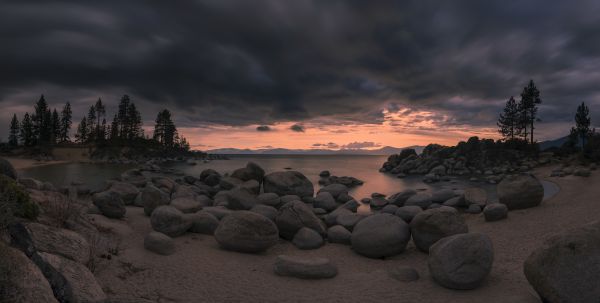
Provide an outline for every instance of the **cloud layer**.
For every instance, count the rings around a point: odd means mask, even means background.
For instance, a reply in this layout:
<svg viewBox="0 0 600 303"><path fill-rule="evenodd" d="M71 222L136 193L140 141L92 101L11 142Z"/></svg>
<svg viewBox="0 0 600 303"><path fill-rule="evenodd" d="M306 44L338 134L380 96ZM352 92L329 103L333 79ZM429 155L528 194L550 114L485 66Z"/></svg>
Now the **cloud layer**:
<svg viewBox="0 0 600 303"><path fill-rule="evenodd" d="M517 96L530 78L535 80L542 93L540 133L547 136L559 135L562 125L571 122L576 105L582 101L592 105L593 121L600 121L596 108L600 78L600 2L580 0L576 5L562 1L357 1L278 0L176 1L109 0L98 2L49 1L35 4L22 1L10 0L0 2L0 35L3 45L0 49L0 107L21 112L43 93L57 106L67 100L72 101L81 116L91 101L101 96L105 102L116 104L120 95L127 93L142 106L145 120L152 121L157 110L166 106L172 109L179 127L246 126L261 127L281 122L298 122L285 131L303 133L307 126L324 128L343 125L382 125L390 115L411 114L405 111L430 112L429 116L413 117L417 122L432 121L433 128L454 127L468 128L493 127L499 110L511 95ZM397 131L420 133L436 130L406 124ZM2 114L0 123L7 124L8 114Z"/></svg>

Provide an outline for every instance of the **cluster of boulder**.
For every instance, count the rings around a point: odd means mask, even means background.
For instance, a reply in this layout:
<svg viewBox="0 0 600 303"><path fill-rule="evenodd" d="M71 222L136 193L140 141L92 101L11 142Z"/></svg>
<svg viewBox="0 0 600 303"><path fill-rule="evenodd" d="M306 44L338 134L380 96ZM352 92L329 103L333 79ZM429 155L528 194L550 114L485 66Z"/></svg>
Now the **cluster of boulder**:
<svg viewBox="0 0 600 303"><path fill-rule="evenodd" d="M526 172L539 165L549 162L549 157L545 157L532 158L526 153L518 150L503 148L500 143L496 143L492 140L473 137L466 142L461 142L456 146L448 147L435 144L431 144L424 148L421 154L417 154L414 149L403 149L400 154L390 155L379 171L390 173L402 178L408 175L424 175L424 182L434 182L447 179L451 176L482 176L485 181L495 184L501 181L505 175L520 172Z"/></svg>
<svg viewBox="0 0 600 303"><path fill-rule="evenodd" d="M326 170L319 173L320 178L318 182L319 185L326 186L332 184L340 184L344 185L349 188L353 188L364 184L364 181L358 179L354 177L348 176L344 176L340 177L331 175L329 171Z"/></svg>
<svg viewBox="0 0 600 303"><path fill-rule="evenodd" d="M265 174L264 170L254 163L249 163L246 167L236 170L230 175L222 175L211 169L204 170L198 178L189 176L173 180L162 177L150 178L137 196L117 182L111 183L106 191L94 195L118 196L123 202L133 200L132 204L144 207L154 231L147 236L144 244L147 249L166 256L175 252L173 238L188 232L212 234L223 249L246 253L260 253L275 245L282 239L289 241L299 249L316 249L328 242L348 245L358 254L372 258L385 258L404 252L411 239L419 250L430 254L430 269L436 280L443 286L459 289L475 288L485 278L491 267L493 252L490 240L485 235L468 234L468 228L459 210L477 205L479 213L483 210L486 220L491 221L506 218L508 209L527 207L520 199L541 201L543 190L536 179L528 175L519 175L500 194L502 203L489 203L486 191L474 188L463 191L440 190L430 194L408 190L387 197L376 193L360 202L349 195L349 188L343 184L335 183L324 186L317 191L307 177L296 171L284 171ZM279 256L273 268L278 275L290 275L302 278L329 278L335 276L337 269L328 259L301 259L291 256ZM373 213L365 214L356 212L362 203L370 203ZM434 246L442 239L461 234L448 240L433 251ZM474 253L462 256L457 251L468 249Z"/></svg>
<svg viewBox="0 0 600 303"><path fill-rule="evenodd" d="M574 167L567 164L560 168L556 169L552 171L550 176L553 177L563 177L571 175L576 176L583 177L587 177L591 176L591 172L597 169L596 165L593 163L586 167L584 166L576 166Z"/></svg>

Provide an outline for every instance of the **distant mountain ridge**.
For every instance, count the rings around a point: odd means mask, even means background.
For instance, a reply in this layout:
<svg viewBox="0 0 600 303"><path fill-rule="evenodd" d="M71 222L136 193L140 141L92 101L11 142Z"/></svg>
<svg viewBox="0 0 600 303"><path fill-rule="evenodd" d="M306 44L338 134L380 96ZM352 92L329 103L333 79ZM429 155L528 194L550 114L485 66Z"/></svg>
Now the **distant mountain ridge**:
<svg viewBox="0 0 600 303"><path fill-rule="evenodd" d="M207 150L206 152L210 154L241 155L387 155L398 154L404 149L410 148L415 149L416 152L420 154L424 148L424 146L411 146L400 148L387 146L376 149L369 150L365 149L341 149L337 150L321 149L288 149L282 148L260 149L248 149L226 148Z"/></svg>

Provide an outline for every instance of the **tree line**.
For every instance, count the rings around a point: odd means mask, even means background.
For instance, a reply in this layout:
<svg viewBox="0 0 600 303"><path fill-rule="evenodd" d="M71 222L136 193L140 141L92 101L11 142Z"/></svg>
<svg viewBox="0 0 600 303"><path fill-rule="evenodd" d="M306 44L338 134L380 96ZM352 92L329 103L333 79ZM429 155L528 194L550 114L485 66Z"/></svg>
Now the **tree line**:
<svg viewBox="0 0 600 303"><path fill-rule="evenodd" d="M518 103L512 95L507 102L497 122L498 127L498 131L506 142L519 141L534 145L534 138L535 122L539 121L537 115L538 105L542 103L539 91L531 79L527 86L524 87ZM583 152L586 156L596 158L600 158L596 146L600 147L600 137L591 126L591 121L589 109L584 101L577 107L574 119L575 124L571 129L566 142L561 147L563 153L573 153L579 151Z"/></svg>
<svg viewBox="0 0 600 303"><path fill-rule="evenodd" d="M535 143L534 138L535 122L540 121L537 117L538 105L542 103L542 99L540 97L540 92L532 79L527 86L524 87L518 102L517 102L512 95L507 102L503 111L500 115L498 122L499 132L503 137L506 140L514 141L519 139L531 144Z"/></svg>
<svg viewBox="0 0 600 303"><path fill-rule="evenodd" d="M165 149L174 149L189 150L189 144L186 139L178 134L177 128L172 120L170 111L166 109L161 110L156 118L152 137L145 136L142 117L135 104L128 95L124 95L120 100L117 111L114 115L111 124L107 123L107 114L105 105L100 98L89 108L87 115L83 116L77 127L74 137L74 143L93 145L117 145L126 146L136 142L142 142L157 144ZM51 110L43 94L34 105L34 110L31 114L27 111L20 120L15 113L10 121L8 143L11 148L22 147L47 147L72 142L70 135L71 131L73 115L70 102L66 102L60 113L55 109Z"/></svg>

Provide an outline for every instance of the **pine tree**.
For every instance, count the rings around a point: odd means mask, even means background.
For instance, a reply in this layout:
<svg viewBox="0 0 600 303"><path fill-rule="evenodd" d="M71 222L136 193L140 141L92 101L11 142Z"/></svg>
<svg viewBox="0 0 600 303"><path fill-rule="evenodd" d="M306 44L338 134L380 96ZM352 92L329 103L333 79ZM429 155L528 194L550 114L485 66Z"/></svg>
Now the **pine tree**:
<svg viewBox="0 0 600 303"><path fill-rule="evenodd" d="M11 147L17 147L19 143L19 137L20 127L18 119L15 113L13 116L10 125L8 143Z"/></svg>
<svg viewBox="0 0 600 303"><path fill-rule="evenodd" d="M23 145L29 147L29 146L33 146L35 143L35 138L33 122L29 114L30 113L25 113L21 125L20 138Z"/></svg>
<svg viewBox="0 0 600 303"><path fill-rule="evenodd" d="M64 143L64 142L68 142L70 140L69 136L69 132L72 124L72 114L71 107L69 102L67 102L64 106L61 113L60 124L60 131L59 142Z"/></svg>
<svg viewBox="0 0 600 303"><path fill-rule="evenodd" d="M60 118L58 113L55 108L52 113L51 124L51 144L55 144L60 141L60 135L61 127L60 122L61 124Z"/></svg>
<svg viewBox="0 0 600 303"><path fill-rule="evenodd" d="M88 111L87 117L86 126L87 131L86 136L88 142L95 142L96 140L96 119L97 119L96 115L96 111L94 106L91 106Z"/></svg>
<svg viewBox="0 0 600 303"><path fill-rule="evenodd" d="M177 130L171 118L171 114L166 108L157 114L156 122L154 130L153 138L162 145L168 148L172 148L175 143L175 139L177 132Z"/></svg>
<svg viewBox="0 0 600 303"><path fill-rule="evenodd" d="M583 101L579 107L578 105L577 111L575 117L575 121L576 125L571 130L571 136L576 139L575 142L580 140L582 144L582 149L585 148L586 143L588 138L592 135L594 131L590 129L591 121L589 114L589 109Z"/></svg>
<svg viewBox="0 0 600 303"><path fill-rule="evenodd" d="M118 118L117 114L115 114L112 122L110 128L110 140L113 142L117 141L119 138L119 131L120 131Z"/></svg>
<svg viewBox="0 0 600 303"><path fill-rule="evenodd" d="M88 119L85 117L83 117L80 123L79 123L75 137L77 142L82 143L87 143L89 139L88 134L88 128L87 123Z"/></svg>
<svg viewBox="0 0 600 303"><path fill-rule="evenodd" d="M511 96L509 100L506 103L503 113L501 113L497 124L499 128L499 132L505 140L513 140L518 133L519 121L519 108L514 98Z"/></svg>
<svg viewBox="0 0 600 303"><path fill-rule="evenodd" d="M128 115L127 121L129 122L127 138L130 140L136 138L143 137L142 122L141 114L138 112L134 103L130 103L127 112L127 117Z"/></svg>
<svg viewBox="0 0 600 303"><path fill-rule="evenodd" d="M97 140L104 140L105 138L104 134L105 130L106 129L102 130L103 125L102 127L101 121L105 118L106 110L104 105L103 104L101 99L100 100L100 97L94 106L96 118L96 120L97 118L95 131ZM104 123L104 127L105 125L107 123Z"/></svg>
<svg viewBox="0 0 600 303"><path fill-rule="evenodd" d="M35 140L34 144L45 144L49 143L51 134L50 125L51 113L50 115L47 103L45 99L43 94L40 98L34 107L34 113L32 117L33 131Z"/></svg>
<svg viewBox="0 0 600 303"><path fill-rule="evenodd" d="M528 134L530 137L530 143L533 144L534 142L534 123L538 120L537 117L538 104L541 104L540 93L534 84L533 80L530 80L529 84L524 88L521 94L521 100L519 104L519 108L521 115L520 123L525 140L527 140Z"/></svg>
<svg viewBox="0 0 600 303"><path fill-rule="evenodd" d="M130 99L128 95L124 95L121 99L118 108L117 119L119 127L118 136L120 139L124 139L128 137L130 124L129 119L130 115L128 114Z"/></svg>

